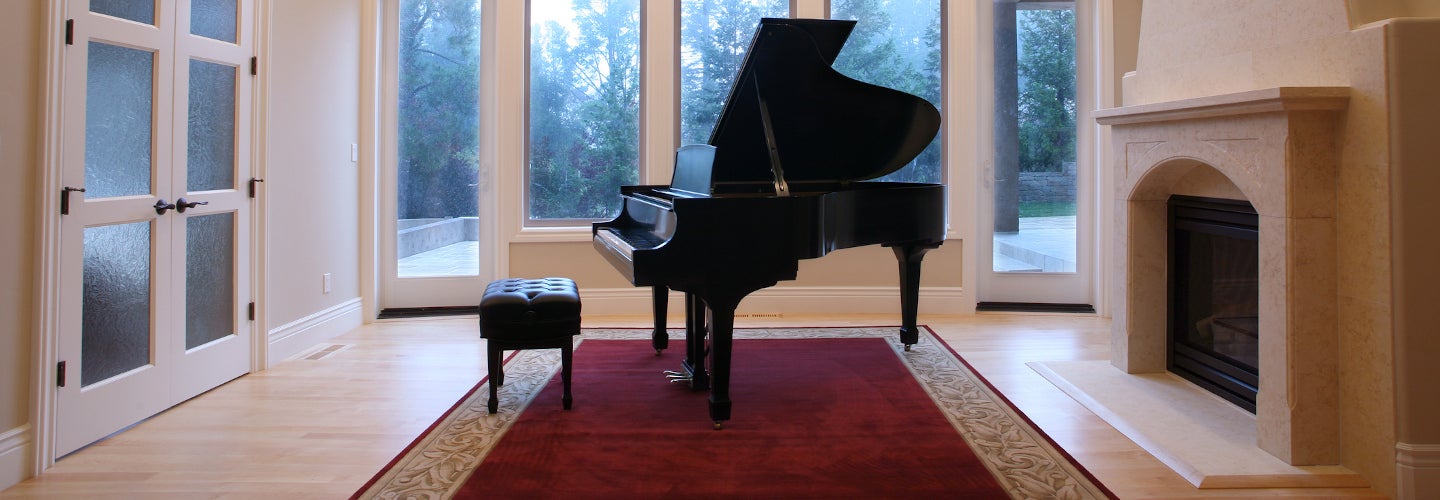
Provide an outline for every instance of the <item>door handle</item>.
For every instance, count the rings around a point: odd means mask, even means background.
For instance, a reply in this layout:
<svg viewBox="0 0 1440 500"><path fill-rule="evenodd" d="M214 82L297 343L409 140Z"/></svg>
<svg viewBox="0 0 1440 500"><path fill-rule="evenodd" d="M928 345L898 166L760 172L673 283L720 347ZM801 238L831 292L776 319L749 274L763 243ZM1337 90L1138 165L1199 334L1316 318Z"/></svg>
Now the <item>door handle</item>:
<svg viewBox="0 0 1440 500"><path fill-rule="evenodd" d="M166 212L168 210L177 208L175 204L171 204L167 203L164 199L159 199L153 206L153 207L158 215L164 215Z"/></svg>
<svg viewBox="0 0 1440 500"><path fill-rule="evenodd" d="M199 202L188 202L182 197L177 200L174 207L178 213L184 213L187 209L202 205L208 205L209 201Z"/></svg>

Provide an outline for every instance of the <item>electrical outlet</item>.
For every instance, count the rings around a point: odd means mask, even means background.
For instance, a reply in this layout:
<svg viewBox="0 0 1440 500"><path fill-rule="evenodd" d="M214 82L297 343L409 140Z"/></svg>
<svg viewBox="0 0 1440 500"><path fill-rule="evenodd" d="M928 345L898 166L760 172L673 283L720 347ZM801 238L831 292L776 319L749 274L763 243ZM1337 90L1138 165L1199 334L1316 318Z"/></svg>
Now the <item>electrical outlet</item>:
<svg viewBox="0 0 1440 500"><path fill-rule="evenodd" d="M328 294L332 292L332 273L325 273L322 275L323 289L323 293Z"/></svg>

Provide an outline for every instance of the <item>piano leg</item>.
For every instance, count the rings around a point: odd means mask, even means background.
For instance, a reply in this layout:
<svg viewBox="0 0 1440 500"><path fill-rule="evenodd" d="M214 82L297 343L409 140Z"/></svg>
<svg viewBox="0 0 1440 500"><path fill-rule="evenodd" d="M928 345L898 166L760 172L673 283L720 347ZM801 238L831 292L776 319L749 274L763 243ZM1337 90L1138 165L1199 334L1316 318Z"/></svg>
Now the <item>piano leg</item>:
<svg viewBox="0 0 1440 500"><path fill-rule="evenodd" d="M706 331L705 326L706 308L705 304L697 295L687 292L685 296L686 318L686 358L683 363L683 368L690 376L691 389L698 390L710 389L710 374L706 370Z"/></svg>
<svg viewBox="0 0 1440 500"><path fill-rule="evenodd" d="M918 296L921 272L921 264L924 254L930 250L939 247L940 243L931 243L925 242L894 245L884 245L891 247L899 263L899 278L902 308L902 326L900 330L900 339L906 351L910 350L912 345L918 342L918 328L917 324L918 310Z"/></svg>
<svg viewBox="0 0 1440 500"><path fill-rule="evenodd" d="M652 345L656 352L657 356L668 347L667 319L668 299L668 287L661 285L652 286L652 307L654 318L654 330L652 334Z"/></svg>
<svg viewBox="0 0 1440 500"><path fill-rule="evenodd" d="M728 394L733 337L734 313L737 304L729 303L718 304L714 303L707 303L712 339L712 347L711 351L713 376L711 380L711 390L709 400L709 412L716 430L721 429L724 421L729 420L731 416L732 403Z"/></svg>

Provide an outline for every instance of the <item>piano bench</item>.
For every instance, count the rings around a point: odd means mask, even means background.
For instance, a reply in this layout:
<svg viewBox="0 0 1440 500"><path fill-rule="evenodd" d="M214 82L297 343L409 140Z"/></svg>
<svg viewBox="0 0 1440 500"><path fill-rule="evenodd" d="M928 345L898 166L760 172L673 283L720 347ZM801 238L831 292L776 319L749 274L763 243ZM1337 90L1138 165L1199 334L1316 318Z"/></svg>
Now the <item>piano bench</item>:
<svg viewBox="0 0 1440 500"><path fill-rule="evenodd" d="M571 385L571 363L573 348L573 337L580 334L581 303L577 287L571 279L550 277L541 279L501 279L489 283L482 297L479 308L480 336L487 340L488 372L490 397L488 404L489 413L496 413L498 406L497 390L504 380L502 352L508 350L541 349L561 349L563 391L562 406L568 410L572 406Z"/></svg>

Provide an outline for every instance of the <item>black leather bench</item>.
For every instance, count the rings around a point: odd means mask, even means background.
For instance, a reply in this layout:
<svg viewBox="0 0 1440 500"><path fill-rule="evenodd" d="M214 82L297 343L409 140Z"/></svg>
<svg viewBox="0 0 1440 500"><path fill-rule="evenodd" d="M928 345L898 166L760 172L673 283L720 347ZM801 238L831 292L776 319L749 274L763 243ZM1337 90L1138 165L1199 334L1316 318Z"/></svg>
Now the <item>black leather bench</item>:
<svg viewBox="0 0 1440 500"><path fill-rule="evenodd" d="M571 382L571 365L574 337L580 333L581 303L577 287L571 279L551 277L540 279L504 279L491 282L485 290L480 305L479 319L481 337L487 340L488 369L490 397L487 410L493 414L498 410L497 390L504 380L502 352L508 350L561 348L563 392L562 403L566 411L572 407Z"/></svg>

